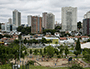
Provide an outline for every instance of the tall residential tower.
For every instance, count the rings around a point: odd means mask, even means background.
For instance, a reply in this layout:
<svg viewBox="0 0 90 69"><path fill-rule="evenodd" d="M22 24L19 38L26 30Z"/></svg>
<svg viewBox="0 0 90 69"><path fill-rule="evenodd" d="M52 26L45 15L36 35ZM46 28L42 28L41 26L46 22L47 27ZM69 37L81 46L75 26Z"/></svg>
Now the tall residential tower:
<svg viewBox="0 0 90 69"><path fill-rule="evenodd" d="M32 26L31 25L32 16L30 15L27 16L28 26Z"/></svg>
<svg viewBox="0 0 90 69"><path fill-rule="evenodd" d="M21 13L17 11L19 10L14 10L13 13L13 25L17 26L15 27L21 26Z"/></svg>
<svg viewBox="0 0 90 69"><path fill-rule="evenodd" d="M45 30L47 27L47 12L43 12L45 13L42 13L42 26Z"/></svg>
<svg viewBox="0 0 90 69"><path fill-rule="evenodd" d="M62 10L62 31L77 31L77 8L75 7L76 8L72 7L63 7Z"/></svg>
<svg viewBox="0 0 90 69"><path fill-rule="evenodd" d="M31 33L42 33L42 17L36 16L32 16L31 29Z"/></svg>
<svg viewBox="0 0 90 69"><path fill-rule="evenodd" d="M51 13L48 13L47 16L47 25L46 29L54 29L55 19L55 15Z"/></svg>

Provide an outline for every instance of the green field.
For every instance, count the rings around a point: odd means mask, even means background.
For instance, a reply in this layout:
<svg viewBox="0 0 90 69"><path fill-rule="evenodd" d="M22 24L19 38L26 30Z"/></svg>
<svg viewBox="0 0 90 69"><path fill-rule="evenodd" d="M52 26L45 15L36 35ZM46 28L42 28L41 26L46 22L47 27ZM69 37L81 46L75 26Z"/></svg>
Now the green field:
<svg viewBox="0 0 90 69"><path fill-rule="evenodd" d="M30 64L29 69L68 69L68 67L53 67L55 68L51 67L47 67L41 66L35 66L31 65ZM0 69L12 69L11 65L10 64L6 64L4 65L0 65ZM22 68L26 69L25 66L23 68L21 65L20 69L24 69ZM90 68L84 68L86 69L90 69Z"/></svg>

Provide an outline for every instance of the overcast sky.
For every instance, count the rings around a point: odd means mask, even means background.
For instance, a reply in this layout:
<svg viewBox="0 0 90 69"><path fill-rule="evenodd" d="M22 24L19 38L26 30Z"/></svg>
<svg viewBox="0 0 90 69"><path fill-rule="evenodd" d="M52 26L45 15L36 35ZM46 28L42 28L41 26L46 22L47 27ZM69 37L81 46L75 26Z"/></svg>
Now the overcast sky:
<svg viewBox="0 0 90 69"><path fill-rule="evenodd" d="M57 22L61 23L61 8L64 7L69 7L69 6L73 7L77 7L77 21L82 21L83 17L86 12L90 11L90 0L0 0L0 22L4 22L3 23L7 22L9 18L12 18L12 12L15 8L16 9L20 12L21 12L21 23L27 23L27 15L38 15L42 16L42 12L48 12L49 14L49 12L54 14L55 16L55 21L59 21Z"/></svg>

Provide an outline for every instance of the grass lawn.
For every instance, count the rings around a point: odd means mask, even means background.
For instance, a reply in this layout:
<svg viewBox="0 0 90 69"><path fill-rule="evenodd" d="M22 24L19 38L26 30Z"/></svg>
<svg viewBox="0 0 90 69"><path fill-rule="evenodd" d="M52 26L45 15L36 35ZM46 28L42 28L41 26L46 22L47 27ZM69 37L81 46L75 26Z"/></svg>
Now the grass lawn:
<svg viewBox="0 0 90 69"><path fill-rule="evenodd" d="M12 69L11 65L10 64L6 64L4 65L0 65L0 69Z"/></svg>
<svg viewBox="0 0 90 69"><path fill-rule="evenodd" d="M35 66L31 65L30 64L29 69L68 69L68 67L56 67L58 68L49 67L39 66ZM4 65L0 65L0 69L11 69L13 68L9 65L11 64L6 64ZM22 69L22 68L26 69L24 65L24 67L22 66L19 68ZM86 69L90 69L90 68L84 68Z"/></svg>

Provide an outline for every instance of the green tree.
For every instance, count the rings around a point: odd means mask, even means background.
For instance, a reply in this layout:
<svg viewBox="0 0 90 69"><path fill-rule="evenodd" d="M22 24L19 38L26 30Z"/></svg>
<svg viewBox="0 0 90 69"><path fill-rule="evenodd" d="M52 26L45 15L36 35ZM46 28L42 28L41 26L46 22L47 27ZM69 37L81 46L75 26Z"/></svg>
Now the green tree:
<svg viewBox="0 0 90 69"><path fill-rule="evenodd" d="M76 47L75 48L76 52L75 50L74 53L76 56L77 57L81 52L81 47L79 38L76 42Z"/></svg>
<svg viewBox="0 0 90 69"><path fill-rule="evenodd" d="M25 37L24 41L25 45L27 43L27 39Z"/></svg>
<svg viewBox="0 0 90 69"><path fill-rule="evenodd" d="M52 43L52 40L47 40L47 43L50 43L48 44Z"/></svg>
<svg viewBox="0 0 90 69"><path fill-rule="evenodd" d="M55 30L60 30L62 28L59 26L57 26L56 25Z"/></svg>
<svg viewBox="0 0 90 69"><path fill-rule="evenodd" d="M79 29L82 28L80 20L77 24L77 28Z"/></svg>
<svg viewBox="0 0 90 69"><path fill-rule="evenodd" d="M40 49L40 55L42 55L42 49Z"/></svg>
<svg viewBox="0 0 90 69"><path fill-rule="evenodd" d="M84 57L86 61L90 62L90 54L85 55L82 57Z"/></svg>
<svg viewBox="0 0 90 69"><path fill-rule="evenodd" d="M59 54L59 53L58 49L54 49L55 52L58 56Z"/></svg>
<svg viewBox="0 0 90 69"><path fill-rule="evenodd" d="M64 49L62 44L61 46L57 47L60 49L60 53L62 56L63 58L63 53Z"/></svg>
<svg viewBox="0 0 90 69"><path fill-rule="evenodd" d="M37 55L39 51L37 50L39 49L35 49L34 51L34 55Z"/></svg>
<svg viewBox="0 0 90 69"><path fill-rule="evenodd" d="M30 49L30 54L32 54L32 49Z"/></svg>
<svg viewBox="0 0 90 69"><path fill-rule="evenodd" d="M25 54L26 56L27 52L25 49Z"/></svg>
<svg viewBox="0 0 90 69"><path fill-rule="evenodd" d="M19 40L23 39L22 38L21 35L22 34L18 35Z"/></svg>
<svg viewBox="0 0 90 69"><path fill-rule="evenodd" d="M76 48L75 46L76 51L80 51L81 53L81 46L79 38L76 43Z"/></svg>
<svg viewBox="0 0 90 69"><path fill-rule="evenodd" d="M41 42L43 43L47 43L47 40L44 38L42 38Z"/></svg>
<svg viewBox="0 0 90 69"><path fill-rule="evenodd" d="M10 38L10 35L5 34L4 37L9 38Z"/></svg>
<svg viewBox="0 0 90 69"><path fill-rule="evenodd" d="M0 39L3 38L3 35L0 34Z"/></svg>
<svg viewBox="0 0 90 69"><path fill-rule="evenodd" d="M26 30L23 28L21 31L22 34L25 34Z"/></svg>
<svg viewBox="0 0 90 69"><path fill-rule="evenodd" d="M78 54L80 54L80 51L74 51L74 53L76 56L77 58Z"/></svg>
<svg viewBox="0 0 90 69"><path fill-rule="evenodd" d="M48 53L47 52L45 47L44 50L44 54Z"/></svg>
<svg viewBox="0 0 90 69"><path fill-rule="evenodd" d="M18 32L21 32L24 27L23 26L19 26L17 29Z"/></svg>
<svg viewBox="0 0 90 69"><path fill-rule="evenodd" d="M48 46L47 49L47 54L50 58L51 57L54 55L54 48L52 46Z"/></svg>
<svg viewBox="0 0 90 69"><path fill-rule="evenodd" d="M67 46L66 45L65 52L66 57L67 55L68 53L69 55L69 51Z"/></svg>
<svg viewBox="0 0 90 69"><path fill-rule="evenodd" d="M44 36L47 32L50 32L53 36L56 31L55 29L51 30L53 29L47 29L43 30L43 32Z"/></svg>
<svg viewBox="0 0 90 69"><path fill-rule="evenodd" d="M19 44L19 40L14 40L14 43Z"/></svg>
<svg viewBox="0 0 90 69"><path fill-rule="evenodd" d="M34 39L33 38L32 43L36 43L34 44L38 43L38 40Z"/></svg>

